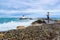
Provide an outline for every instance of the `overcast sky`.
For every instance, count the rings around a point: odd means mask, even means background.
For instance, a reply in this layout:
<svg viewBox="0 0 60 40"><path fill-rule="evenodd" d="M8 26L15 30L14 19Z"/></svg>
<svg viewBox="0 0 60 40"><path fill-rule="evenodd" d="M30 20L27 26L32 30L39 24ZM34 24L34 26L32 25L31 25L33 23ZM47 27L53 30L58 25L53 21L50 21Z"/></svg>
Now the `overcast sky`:
<svg viewBox="0 0 60 40"><path fill-rule="evenodd" d="M38 14L47 15L45 14L49 11L51 14L52 15L60 15L60 0L0 0L0 17L4 17L15 16L20 16L23 12L23 14L30 15L30 13L33 14Z"/></svg>

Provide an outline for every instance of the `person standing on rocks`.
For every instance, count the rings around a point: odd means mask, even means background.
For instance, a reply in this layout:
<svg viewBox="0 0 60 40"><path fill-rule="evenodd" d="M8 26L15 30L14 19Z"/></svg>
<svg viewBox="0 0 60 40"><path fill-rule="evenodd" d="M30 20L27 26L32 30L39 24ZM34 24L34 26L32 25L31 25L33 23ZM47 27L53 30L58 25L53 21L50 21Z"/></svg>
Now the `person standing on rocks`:
<svg viewBox="0 0 60 40"><path fill-rule="evenodd" d="M48 24L49 22L49 18L50 20L49 16L49 12L46 13L48 13L47 16Z"/></svg>

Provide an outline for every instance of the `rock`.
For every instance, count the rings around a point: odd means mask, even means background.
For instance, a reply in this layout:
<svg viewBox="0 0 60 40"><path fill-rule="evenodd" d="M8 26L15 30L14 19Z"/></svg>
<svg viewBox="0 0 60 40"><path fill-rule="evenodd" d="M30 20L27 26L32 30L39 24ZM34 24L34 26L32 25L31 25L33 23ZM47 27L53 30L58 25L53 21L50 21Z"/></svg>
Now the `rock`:
<svg viewBox="0 0 60 40"><path fill-rule="evenodd" d="M5 35L3 33L0 33L0 38L1 38Z"/></svg>
<svg viewBox="0 0 60 40"><path fill-rule="evenodd" d="M23 26L17 26L17 29L25 29L25 27Z"/></svg>
<svg viewBox="0 0 60 40"><path fill-rule="evenodd" d="M55 20L55 23L60 23L60 20Z"/></svg>
<svg viewBox="0 0 60 40"><path fill-rule="evenodd" d="M24 29L24 30L10 30L10 31L4 32L4 34L5 36L2 38L7 40L52 40L55 39L56 37L58 37L59 34L59 31L57 30L57 28L56 28L58 26L54 27L53 29L51 25L51 28L49 27L50 25L49 26L46 25L46 26L29 26L25 28L24 26L18 26L17 29ZM44 25L45 25L45 24Z"/></svg>
<svg viewBox="0 0 60 40"><path fill-rule="evenodd" d="M42 26L44 24L40 24L36 23L37 24L33 24L30 26Z"/></svg>
<svg viewBox="0 0 60 40"><path fill-rule="evenodd" d="M36 23L40 24L43 23L47 23L43 20L38 20L34 22L31 24L36 24Z"/></svg>

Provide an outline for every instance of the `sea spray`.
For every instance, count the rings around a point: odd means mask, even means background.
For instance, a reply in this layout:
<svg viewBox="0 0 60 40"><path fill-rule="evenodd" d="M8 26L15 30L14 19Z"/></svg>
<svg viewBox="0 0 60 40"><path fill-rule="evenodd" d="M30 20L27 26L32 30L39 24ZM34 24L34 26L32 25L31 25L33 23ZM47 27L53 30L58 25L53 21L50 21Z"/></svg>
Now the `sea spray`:
<svg viewBox="0 0 60 40"><path fill-rule="evenodd" d="M12 20L7 22L4 21L4 23L0 23L0 31L5 31L13 29L16 29L18 25L19 26L23 26L27 27L27 26L31 25L32 22L36 20L13 20L15 21ZM7 20L7 19L6 18L6 20Z"/></svg>

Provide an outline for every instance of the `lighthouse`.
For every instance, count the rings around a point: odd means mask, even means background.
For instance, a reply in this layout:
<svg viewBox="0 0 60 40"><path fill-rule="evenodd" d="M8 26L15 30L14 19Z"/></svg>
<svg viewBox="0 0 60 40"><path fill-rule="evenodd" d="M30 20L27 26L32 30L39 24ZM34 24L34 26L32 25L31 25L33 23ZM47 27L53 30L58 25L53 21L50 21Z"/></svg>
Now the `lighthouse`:
<svg viewBox="0 0 60 40"><path fill-rule="evenodd" d="M23 14L23 17L21 18L26 18Z"/></svg>
<svg viewBox="0 0 60 40"><path fill-rule="evenodd" d="M23 20L27 19L24 15L19 19Z"/></svg>

